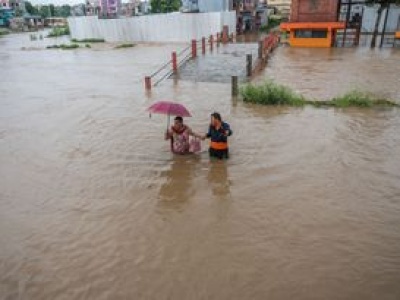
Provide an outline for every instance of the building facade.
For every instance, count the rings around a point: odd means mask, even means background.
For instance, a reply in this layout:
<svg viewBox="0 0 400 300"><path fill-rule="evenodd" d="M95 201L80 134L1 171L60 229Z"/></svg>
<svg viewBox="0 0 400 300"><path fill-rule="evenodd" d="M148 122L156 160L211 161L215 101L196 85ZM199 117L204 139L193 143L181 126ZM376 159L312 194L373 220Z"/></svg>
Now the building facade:
<svg viewBox="0 0 400 300"><path fill-rule="evenodd" d="M24 9L24 1L22 0L0 0L0 7L1 7L5 9L13 9L15 10L19 8L22 9Z"/></svg>
<svg viewBox="0 0 400 300"><path fill-rule="evenodd" d="M121 7L121 0L100 0L100 15L103 17L111 18L118 17Z"/></svg>
<svg viewBox="0 0 400 300"><path fill-rule="evenodd" d="M270 8L274 8L277 13L285 17L290 15L291 5L292 0L268 0L268 5Z"/></svg>
<svg viewBox="0 0 400 300"><path fill-rule="evenodd" d="M233 9L233 0L183 0L182 2L182 6L181 11L184 12L199 12L203 13L210 12L216 12L229 11Z"/></svg>
<svg viewBox="0 0 400 300"><path fill-rule="evenodd" d="M345 22L338 22L339 6L339 0L322 0L318 1L314 0L293 0L291 5L290 22L281 24L281 29L287 31L289 34L289 45L296 47L333 47L337 30L345 28Z"/></svg>

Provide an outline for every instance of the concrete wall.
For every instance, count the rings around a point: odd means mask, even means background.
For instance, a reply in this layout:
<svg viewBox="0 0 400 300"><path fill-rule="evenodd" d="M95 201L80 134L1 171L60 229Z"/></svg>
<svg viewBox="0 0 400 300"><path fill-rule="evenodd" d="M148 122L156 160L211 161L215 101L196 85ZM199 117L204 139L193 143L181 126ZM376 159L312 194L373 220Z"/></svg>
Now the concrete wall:
<svg viewBox="0 0 400 300"><path fill-rule="evenodd" d="M377 19L377 13L379 6L375 6L369 7L368 6L364 8L362 24L362 32L373 32L375 27L376 17ZM400 7L392 5L389 10L386 28L385 32L394 32L400 30ZM384 23L387 10L383 10L379 26L379 33L383 30Z"/></svg>
<svg viewBox="0 0 400 300"><path fill-rule="evenodd" d="M338 0L293 0L292 2L291 9L290 22L337 22L337 16Z"/></svg>
<svg viewBox="0 0 400 300"><path fill-rule="evenodd" d="M76 17L68 18L68 21L72 38L79 39L95 38L104 39L108 42L187 42L193 39L199 39L221 31L224 25L229 25L229 32L235 32L236 28L236 13L232 11L230 12L222 12L190 14L175 13L116 19L99 19L95 16L89 17Z"/></svg>

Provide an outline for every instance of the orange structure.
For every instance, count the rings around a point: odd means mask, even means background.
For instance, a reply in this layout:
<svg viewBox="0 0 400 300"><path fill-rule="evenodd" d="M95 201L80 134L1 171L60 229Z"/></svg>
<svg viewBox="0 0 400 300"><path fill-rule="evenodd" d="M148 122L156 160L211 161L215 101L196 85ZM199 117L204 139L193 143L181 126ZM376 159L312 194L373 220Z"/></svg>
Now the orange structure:
<svg viewBox="0 0 400 300"><path fill-rule="evenodd" d="M396 39L400 39L400 31L399 31L395 33L395 37Z"/></svg>
<svg viewBox="0 0 400 300"><path fill-rule="evenodd" d="M281 24L281 29L289 33L289 44L294 47L331 47L334 45L336 30L345 28L345 22L337 22L338 16L338 10L339 0L292 0L290 22Z"/></svg>
<svg viewBox="0 0 400 300"><path fill-rule="evenodd" d="M332 47L334 43L336 30L340 29L344 29L345 25L344 22L301 22L297 23L285 23L281 25L281 29L289 32L289 44L294 47Z"/></svg>

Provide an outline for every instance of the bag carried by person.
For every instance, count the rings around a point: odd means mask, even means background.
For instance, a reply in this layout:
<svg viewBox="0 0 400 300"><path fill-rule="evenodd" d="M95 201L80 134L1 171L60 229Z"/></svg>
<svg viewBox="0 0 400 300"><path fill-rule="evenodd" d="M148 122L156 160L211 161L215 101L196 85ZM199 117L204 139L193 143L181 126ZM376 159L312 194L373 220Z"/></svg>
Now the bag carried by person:
<svg viewBox="0 0 400 300"><path fill-rule="evenodd" d="M189 151L189 152L193 153L197 153L201 151L201 143L200 139L196 138L192 138L190 142Z"/></svg>

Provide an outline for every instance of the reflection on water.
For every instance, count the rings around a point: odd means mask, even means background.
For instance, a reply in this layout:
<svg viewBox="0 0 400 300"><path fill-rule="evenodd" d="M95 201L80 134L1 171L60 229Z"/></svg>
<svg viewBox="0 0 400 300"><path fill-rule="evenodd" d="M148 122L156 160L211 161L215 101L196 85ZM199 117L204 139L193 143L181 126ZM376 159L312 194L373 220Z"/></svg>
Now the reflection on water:
<svg viewBox="0 0 400 300"><path fill-rule="evenodd" d="M160 176L164 178L165 182L161 187L159 191L159 197L164 205L173 206L180 206L184 204L191 198L193 191L193 179L196 175L196 171L199 167L200 158L196 155L179 156L175 155L169 169L165 171L161 172Z"/></svg>
<svg viewBox="0 0 400 300"><path fill-rule="evenodd" d="M229 85L212 82L166 81L147 95L143 90L143 78L168 59L177 45L139 45L127 50L21 51L22 46L32 46L27 35L0 37L0 299L314 299L400 299L400 263L400 111L396 109L357 109L260 107L231 99ZM279 48L258 80L271 77L313 98L328 98L356 87L364 87L373 92L399 99L400 52L356 49L301 49ZM205 132L211 111L219 111L235 132L230 139L230 158L227 162L210 160L206 151L194 156L173 156L163 138L166 121L165 116L153 115L150 120L145 108L159 99L170 99L184 104L194 116L186 120L195 132Z"/></svg>
<svg viewBox="0 0 400 300"><path fill-rule="evenodd" d="M213 195L218 199L228 199L230 195L230 185L231 183L229 179L228 172L227 162L218 160L215 160L210 163L209 171L207 175L207 179Z"/></svg>

